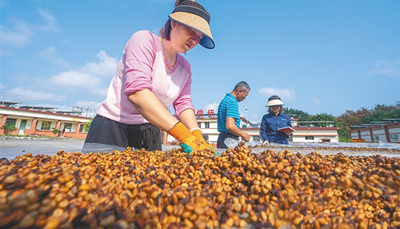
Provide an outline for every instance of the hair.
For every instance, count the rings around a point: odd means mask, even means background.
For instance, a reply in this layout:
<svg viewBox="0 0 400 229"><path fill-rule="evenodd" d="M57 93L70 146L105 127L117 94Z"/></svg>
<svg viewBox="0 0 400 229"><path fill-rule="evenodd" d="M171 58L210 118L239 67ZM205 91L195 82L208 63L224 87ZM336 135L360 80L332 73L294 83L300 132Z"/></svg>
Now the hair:
<svg viewBox="0 0 400 229"><path fill-rule="evenodd" d="M171 19L168 19L164 25L160 30L159 33L161 37L167 40L170 40L171 24ZM194 6L203 10L207 12L208 13L205 8L198 3L194 0L176 0L174 6L175 7L182 5L189 5Z"/></svg>
<svg viewBox="0 0 400 229"><path fill-rule="evenodd" d="M280 106L279 112L280 111L281 114L284 110L284 109L282 105L278 105ZM272 111L270 107L268 107L268 111L269 113L272 112Z"/></svg>
<svg viewBox="0 0 400 229"><path fill-rule="evenodd" d="M243 87L243 90L247 92L248 91L250 91L250 87L248 83L244 81L240 81L239 84L238 82L234 88L234 91L238 91L242 89Z"/></svg>

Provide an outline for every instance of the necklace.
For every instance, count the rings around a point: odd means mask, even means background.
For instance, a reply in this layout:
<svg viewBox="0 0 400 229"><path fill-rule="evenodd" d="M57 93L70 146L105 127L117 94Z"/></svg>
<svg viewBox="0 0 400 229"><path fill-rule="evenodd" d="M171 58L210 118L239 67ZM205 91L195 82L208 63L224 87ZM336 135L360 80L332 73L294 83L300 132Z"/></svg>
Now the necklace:
<svg viewBox="0 0 400 229"><path fill-rule="evenodd" d="M168 69L172 70L175 64L176 60L176 58L174 64L171 66L168 62L168 60L165 54L165 51L164 53L164 57L166 61L165 61L168 68Z"/></svg>
<svg viewBox="0 0 400 229"><path fill-rule="evenodd" d="M173 68L174 67L169 65L168 61L166 61L166 62L168 69L172 70Z"/></svg>
<svg viewBox="0 0 400 229"><path fill-rule="evenodd" d="M167 66L167 68L171 70L173 69L176 62L176 53L175 56L175 60L172 65L172 66L170 65L166 56L165 49L164 50L163 40L161 40L161 43L163 48L163 52L165 60L165 62Z"/></svg>

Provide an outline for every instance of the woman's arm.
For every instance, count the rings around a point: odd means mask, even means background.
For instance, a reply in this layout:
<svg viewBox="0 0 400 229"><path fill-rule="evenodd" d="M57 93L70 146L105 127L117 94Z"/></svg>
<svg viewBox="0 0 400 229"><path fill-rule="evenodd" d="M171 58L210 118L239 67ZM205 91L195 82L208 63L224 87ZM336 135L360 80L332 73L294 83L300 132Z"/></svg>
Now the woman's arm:
<svg viewBox="0 0 400 229"><path fill-rule="evenodd" d="M180 142L182 148L186 153L190 153L194 150L199 150L210 149L207 143L201 141L191 133L187 127L183 123L179 121L169 113L153 93L147 89L137 91L129 95L128 99L145 119L162 130L166 131ZM184 111L180 114L184 113L184 117L188 117L190 116L189 112ZM187 121L183 118L187 123L192 123L192 118L187 118Z"/></svg>
<svg viewBox="0 0 400 229"><path fill-rule="evenodd" d="M154 94L148 89L142 89L144 90L137 91L129 95L128 99L144 118L152 124L158 127L162 130L167 131L171 129L178 121L175 117L171 115L169 111L165 108Z"/></svg>
<svg viewBox="0 0 400 229"><path fill-rule="evenodd" d="M187 109L183 111L182 111L179 116L179 120L186 126L187 126L189 130L193 129L194 128L198 128L198 124L196 119L194 111L191 109Z"/></svg>

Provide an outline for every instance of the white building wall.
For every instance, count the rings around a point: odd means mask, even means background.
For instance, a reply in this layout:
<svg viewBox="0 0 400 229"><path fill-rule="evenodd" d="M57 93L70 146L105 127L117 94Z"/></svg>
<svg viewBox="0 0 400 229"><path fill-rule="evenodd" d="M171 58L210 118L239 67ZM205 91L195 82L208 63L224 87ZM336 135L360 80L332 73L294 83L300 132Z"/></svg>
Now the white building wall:
<svg viewBox="0 0 400 229"><path fill-rule="evenodd" d="M378 142L381 141L386 142L386 138L384 129L382 128L373 128L372 131L373 138L374 142Z"/></svg>
<svg viewBox="0 0 400 229"><path fill-rule="evenodd" d="M364 139L366 143L367 142L372 142L372 141L369 129L365 129L367 130L360 130L361 139Z"/></svg>
<svg viewBox="0 0 400 229"><path fill-rule="evenodd" d="M388 128L388 129L390 140L392 143L400 143L400 124L399 126L389 127Z"/></svg>
<svg viewBox="0 0 400 229"><path fill-rule="evenodd" d="M40 130L42 125L43 120L38 120L36 126L36 130Z"/></svg>
<svg viewBox="0 0 400 229"><path fill-rule="evenodd" d="M330 129L322 128L312 128L308 129L296 129L296 130L293 134L292 141L295 142L321 142L324 140L329 139L331 143L332 142L337 142L339 141L339 137L337 133L337 129L335 128ZM311 137L309 138L313 137L315 139L306 139L306 136Z"/></svg>
<svg viewBox="0 0 400 229"><path fill-rule="evenodd" d="M354 139L359 139L358 132L351 132L351 138Z"/></svg>
<svg viewBox="0 0 400 229"><path fill-rule="evenodd" d="M52 121L51 123L50 130L56 129L56 126L57 122L56 121Z"/></svg>

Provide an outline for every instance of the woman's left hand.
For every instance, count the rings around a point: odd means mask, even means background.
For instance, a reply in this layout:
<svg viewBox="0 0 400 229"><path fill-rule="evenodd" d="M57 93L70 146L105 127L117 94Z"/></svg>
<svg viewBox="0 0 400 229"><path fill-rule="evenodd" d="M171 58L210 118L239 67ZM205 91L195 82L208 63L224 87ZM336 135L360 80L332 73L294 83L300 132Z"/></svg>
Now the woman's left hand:
<svg viewBox="0 0 400 229"><path fill-rule="evenodd" d="M284 133L288 136L290 136L291 135L293 131L287 130L285 130Z"/></svg>

